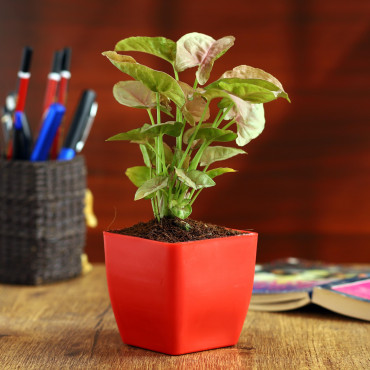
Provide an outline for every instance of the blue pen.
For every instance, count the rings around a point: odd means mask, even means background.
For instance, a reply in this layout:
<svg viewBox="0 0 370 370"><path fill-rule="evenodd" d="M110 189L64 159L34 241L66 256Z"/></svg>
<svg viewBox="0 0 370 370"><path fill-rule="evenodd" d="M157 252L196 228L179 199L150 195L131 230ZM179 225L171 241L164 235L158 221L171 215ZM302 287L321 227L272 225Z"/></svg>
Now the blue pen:
<svg viewBox="0 0 370 370"><path fill-rule="evenodd" d="M12 158L16 160L29 160L31 151L32 143L32 138L30 128L25 114L21 111L15 111L14 118L13 148Z"/></svg>
<svg viewBox="0 0 370 370"><path fill-rule="evenodd" d="M58 103L54 103L50 105L50 106L45 119L43 123L38 137L31 155L30 160L33 161L43 161L48 160L50 150L55 136L58 128L61 123L63 117L66 110L64 106Z"/></svg>

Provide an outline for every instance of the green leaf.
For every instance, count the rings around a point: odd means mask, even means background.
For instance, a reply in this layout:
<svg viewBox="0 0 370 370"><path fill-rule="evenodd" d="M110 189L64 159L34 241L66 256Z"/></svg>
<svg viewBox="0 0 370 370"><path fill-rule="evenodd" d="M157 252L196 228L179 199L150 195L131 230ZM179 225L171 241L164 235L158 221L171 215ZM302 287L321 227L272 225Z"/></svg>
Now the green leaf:
<svg viewBox="0 0 370 370"><path fill-rule="evenodd" d="M168 107L160 106L160 110L164 113L173 118L174 117L172 113L171 113L169 109L171 107Z"/></svg>
<svg viewBox="0 0 370 370"><path fill-rule="evenodd" d="M107 139L106 141L130 141L142 144L152 138L158 137L159 135L166 134L170 136L176 137L180 135L182 130L183 124L182 122L169 121L169 122L153 125L145 124L140 128L134 129L127 132L117 134Z"/></svg>
<svg viewBox="0 0 370 370"><path fill-rule="evenodd" d="M146 144L144 144L145 149L147 154L149 163L150 163L150 167L155 166L156 164L156 154L154 150L153 150L155 145L154 141L151 137ZM170 164L172 163L173 155L172 151L168 144L167 145L164 141L163 143L163 147L165 158L165 162L166 164Z"/></svg>
<svg viewBox="0 0 370 370"><path fill-rule="evenodd" d="M236 148L228 147L217 146L213 146L211 147L207 147L204 151L200 160L200 165L202 166L206 166L211 164L217 161L225 160L235 156L239 154L243 154L247 153L244 150Z"/></svg>
<svg viewBox="0 0 370 370"><path fill-rule="evenodd" d="M176 43L169 39L162 37L129 37L118 42L115 47L115 51L135 51L144 52L161 58L173 64L174 64L176 55Z"/></svg>
<svg viewBox="0 0 370 370"><path fill-rule="evenodd" d="M168 177L162 176L157 176L150 179L148 180L139 187L136 192L134 200L138 200L144 198L161 189L165 188L168 184Z"/></svg>
<svg viewBox="0 0 370 370"><path fill-rule="evenodd" d="M269 83L265 81L259 80L247 80L235 78L226 78L215 81L206 87L205 88L207 91L211 89L217 89L226 91L242 99L255 103L264 103L269 102L275 100L277 96L272 89L275 88L273 84L268 85ZM263 84L265 86L259 86Z"/></svg>
<svg viewBox="0 0 370 370"><path fill-rule="evenodd" d="M184 151L178 148L175 148L174 151L174 162L175 166L180 163L181 160L183 156L184 152ZM190 157L191 156L187 155L182 166L183 169L188 169L190 161Z"/></svg>
<svg viewBox="0 0 370 370"><path fill-rule="evenodd" d="M138 141L136 142L142 141L149 136L147 134L145 137L145 135L141 133L141 128L137 128L126 132L117 134L105 140L108 141Z"/></svg>
<svg viewBox="0 0 370 370"><path fill-rule="evenodd" d="M194 139L196 140L201 139L209 141L227 142L235 140L237 138L237 134L230 130L225 130L211 127L213 124L203 124L199 129ZM194 127L187 130L184 134L183 139L185 144L187 144L191 136L196 128Z"/></svg>
<svg viewBox="0 0 370 370"><path fill-rule="evenodd" d="M181 169L175 168L175 171L180 181L187 185L188 186L197 190L203 188L210 187L215 185L215 183L208 175L201 171L197 170L192 170L185 172L185 171Z"/></svg>
<svg viewBox="0 0 370 370"><path fill-rule="evenodd" d="M213 169L206 172L207 175L213 179L214 178L218 176L226 173L237 172L237 171L231 168L215 168L217 169Z"/></svg>
<svg viewBox="0 0 370 370"><path fill-rule="evenodd" d="M173 157L173 153L169 145L164 142L163 141L163 146L165 158L165 162L167 165L172 163Z"/></svg>
<svg viewBox="0 0 370 370"><path fill-rule="evenodd" d="M176 200L172 200L169 206L170 209L174 216L175 216L181 219L185 219L188 217L189 217L192 212L192 208L190 204L186 203L179 204Z"/></svg>
<svg viewBox="0 0 370 370"><path fill-rule="evenodd" d="M150 172L151 174L150 168L143 166L135 166L137 167L132 167L127 169L125 173L126 175L135 186L139 187L145 183L146 181L150 179Z"/></svg>
<svg viewBox="0 0 370 370"><path fill-rule="evenodd" d="M122 81L115 84L113 88L113 94L115 98L120 104L131 107L138 108L148 109L156 107L156 94L147 87L140 81L135 81L131 80L129 81Z"/></svg>
<svg viewBox="0 0 370 370"><path fill-rule="evenodd" d="M168 121L168 122L157 124L151 126L147 126L141 130L142 133L154 137L164 134L174 137L177 137L181 135L182 129L184 125L182 122L172 121Z"/></svg>
<svg viewBox="0 0 370 370"><path fill-rule="evenodd" d="M218 88L212 88L214 87L209 88L210 85L208 85L206 90L203 91L202 96L208 101L210 101L216 98L222 98L227 101L230 102L230 95L228 92L221 90Z"/></svg>
<svg viewBox="0 0 370 370"><path fill-rule="evenodd" d="M290 101L290 100L287 93L283 91L281 91L273 84L271 82L259 79L247 79L248 83L265 88L265 89L270 91L274 93L275 98L280 98L278 97L285 98L289 103Z"/></svg>
<svg viewBox="0 0 370 370"><path fill-rule="evenodd" d="M140 144L140 149L142 153L143 157L144 163L148 168L150 168L152 167L150 157L147 148L144 144Z"/></svg>
<svg viewBox="0 0 370 370"><path fill-rule="evenodd" d="M178 71L183 71L186 69L199 66L196 75L198 81L200 85L204 85L209 78L214 62L224 54L234 43L235 38L232 36L226 36L216 41L216 40L209 36L204 34L193 32L183 36L177 41L176 62L175 66Z"/></svg>
<svg viewBox="0 0 370 370"><path fill-rule="evenodd" d="M185 97L183 92L176 80L169 75L161 71L154 70L144 65L139 64L131 57L118 54L112 51L109 51L101 53L110 60L112 64L116 66L118 69L134 78L135 80L140 81L152 91L161 93L162 94L174 102L180 109L185 103Z"/></svg>
<svg viewBox="0 0 370 370"><path fill-rule="evenodd" d="M154 149L153 151L154 145L154 139L150 139L152 140L148 140L148 142L144 144L145 147L148 155L149 161L151 164L151 166L155 166L156 164L156 155Z"/></svg>
<svg viewBox="0 0 370 370"><path fill-rule="evenodd" d="M290 103L290 100L281 83L275 77L261 69L245 65L241 65L234 68L230 71L225 72L219 79L228 78L233 78L248 79L252 83L265 87L271 90L271 91L275 91L277 96L287 99Z"/></svg>

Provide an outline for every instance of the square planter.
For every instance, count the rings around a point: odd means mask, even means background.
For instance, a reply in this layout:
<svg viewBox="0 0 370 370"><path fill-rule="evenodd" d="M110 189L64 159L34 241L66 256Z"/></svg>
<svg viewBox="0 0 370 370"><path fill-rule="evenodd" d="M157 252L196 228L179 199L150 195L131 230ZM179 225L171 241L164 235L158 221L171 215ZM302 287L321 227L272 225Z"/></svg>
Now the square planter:
<svg viewBox="0 0 370 370"><path fill-rule="evenodd" d="M108 232L104 232L105 255L108 287L113 310L122 340L127 344L172 355L176 355L216 348L235 345L239 338L247 312L252 292L257 244L257 233L249 232L247 234L213 239L176 243L165 243Z"/></svg>

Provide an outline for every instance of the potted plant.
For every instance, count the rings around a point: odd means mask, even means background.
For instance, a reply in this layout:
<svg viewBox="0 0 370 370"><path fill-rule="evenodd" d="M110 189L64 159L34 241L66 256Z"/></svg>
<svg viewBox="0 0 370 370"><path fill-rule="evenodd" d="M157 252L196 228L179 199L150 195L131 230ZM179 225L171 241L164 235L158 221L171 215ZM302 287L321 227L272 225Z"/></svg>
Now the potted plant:
<svg viewBox="0 0 370 370"><path fill-rule="evenodd" d="M115 100L126 106L148 110L148 122L135 129L115 135L107 140L126 140L139 145L145 165L127 169L126 175L138 187L134 200L147 199L152 203L154 220L123 230L104 232L107 278L112 306L121 336L125 343L152 350L175 355L237 344L246 315L252 291L257 241L257 233L231 230L200 223L189 219L194 202L203 189L214 186L216 177L236 170L226 167L209 168L213 164L246 152L241 148L261 133L265 123L263 104L281 97L290 101L280 82L271 75L259 69L242 65L224 73L219 79L207 84L213 64L234 44L234 37L229 36L216 40L204 34L190 32L175 42L163 37L131 37L118 41L114 50L103 53L116 67L134 79L118 82L113 89ZM137 62L133 57L116 52L144 52L164 59L172 65L174 77L164 72L155 70ZM195 81L191 86L179 79L179 72L196 66ZM210 103L217 100L217 113L211 118ZM148 239L155 234L161 235L155 240ZM238 147L232 146L233 141Z"/></svg>

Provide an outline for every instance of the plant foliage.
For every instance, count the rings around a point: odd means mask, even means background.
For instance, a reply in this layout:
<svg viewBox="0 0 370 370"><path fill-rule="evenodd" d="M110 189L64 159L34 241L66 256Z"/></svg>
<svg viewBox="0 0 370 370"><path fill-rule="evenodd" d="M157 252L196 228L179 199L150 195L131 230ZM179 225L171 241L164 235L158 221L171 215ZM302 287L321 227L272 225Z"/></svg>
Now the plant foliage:
<svg viewBox="0 0 370 370"><path fill-rule="evenodd" d="M191 215L193 203L203 189L216 185L214 178L223 174L235 172L233 168L222 167L208 168L215 163L246 152L242 149L223 144L235 141L237 146L244 146L262 133L265 123L263 104L274 100L280 97L290 101L280 82L270 74L260 69L245 65L240 65L225 73L217 80L207 85L214 62L224 54L234 43L235 39L232 35L216 40L207 35L193 32L185 35L176 42L163 37L130 37L117 42L114 51L107 51L103 53L118 69L133 79L118 82L113 89L113 95L120 104L130 107L147 110L149 122L136 129L120 133L108 139L109 141L126 140L139 145L145 165L128 168L126 174L133 184L138 187L134 199L150 199L155 217L159 220L165 216L174 216L184 219ZM116 53L121 52L142 52L164 59L172 65L173 77L164 72L154 70L137 62L133 57ZM179 79L179 73L193 66L197 68L193 87ZM218 114L210 120L210 102L217 99ZM170 137L174 137L172 147L164 141ZM174 118L171 105L176 108ZM162 119L167 115L171 120Z"/></svg>

